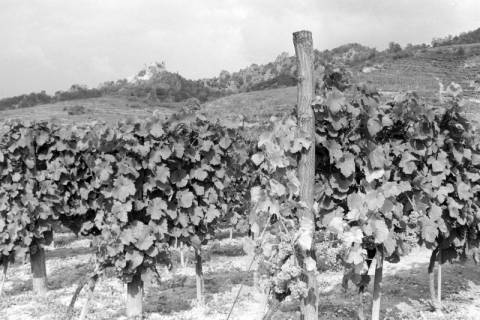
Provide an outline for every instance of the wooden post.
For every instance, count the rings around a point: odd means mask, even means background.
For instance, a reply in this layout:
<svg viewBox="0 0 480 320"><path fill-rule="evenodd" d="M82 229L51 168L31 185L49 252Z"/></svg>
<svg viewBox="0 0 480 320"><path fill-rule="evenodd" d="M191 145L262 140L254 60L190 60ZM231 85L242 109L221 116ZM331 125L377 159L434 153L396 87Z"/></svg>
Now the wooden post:
<svg viewBox="0 0 480 320"><path fill-rule="evenodd" d="M137 274L133 277L131 282L127 284L127 293L126 314L128 319L140 319L143 314L143 306L142 302L143 298L143 282L140 274Z"/></svg>
<svg viewBox="0 0 480 320"><path fill-rule="evenodd" d="M441 290L442 278L442 254L441 250L439 250L438 255L438 269L437 282L437 289L438 299L437 297L438 303L438 307L441 308L441 304L442 304L441 300L441 296L442 288Z"/></svg>
<svg viewBox="0 0 480 320"><path fill-rule="evenodd" d="M186 265L184 256L184 252L183 243L180 243L180 250L179 248L180 256L180 263L182 268L186 268Z"/></svg>
<svg viewBox="0 0 480 320"><path fill-rule="evenodd" d="M34 240L30 248L30 258L32 277L32 282L33 292L38 295L42 295L46 293L48 289L47 286L47 279L45 261L45 252L43 247Z"/></svg>
<svg viewBox="0 0 480 320"><path fill-rule="evenodd" d="M429 287L431 303L433 308L436 309L437 307L436 297L435 290L435 281L434 272L433 270L429 271L431 270L428 271L429 277Z"/></svg>
<svg viewBox="0 0 480 320"><path fill-rule="evenodd" d="M196 280L197 300L199 304L200 305L204 305L204 283L202 265L202 260L201 253L199 249L195 249L195 262Z"/></svg>
<svg viewBox="0 0 480 320"><path fill-rule="evenodd" d="M87 314L89 310L90 303L93 296L94 290L98 279L98 275L95 275L89 279L88 284L87 298L85 303L82 309L81 313L78 320L82 320L86 319Z"/></svg>
<svg viewBox="0 0 480 320"><path fill-rule="evenodd" d="M47 286L47 279L45 261L45 253L44 249L38 242L34 237L29 247L32 276L32 282L33 292L38 295L42 295L46 293L48 289ZM36 144L34 138L30 147L30 152L34 158L34 165L32 171L33 176L37 178L37 161ZM36 193L39 187L38 179L35 179L33 190L34 194ZM46 236L45 232L43 236Z"/></svg>
<svg viewBox="0 0 480 320"><path fill-rule="evenodd" d="M381 287L383 268L383 248L381 245L377 250L378 257L374 280L374 286L372 306L372 313L371 320L380 320L381 294Z"/></svg>
<svg viewBox="0 0 480 320"><path fill-rule="evenodd" d="M357 310L357 314L358 320L365 320L364 311L364 293L362 289L359 293L359 305Z"/></svg>
<svg viewBox="0 0 480 320"><path fill-rule="evenodd" d="M273 296L272 297L267 303L268 307L268 309L267 311L262 318L262 320L272 320L273 317L280 308L281 303Z"/></svg>
<svg viewBox="0 0 480 320"><path fill-rule="evenodd" d="M435 310L439 308L438 301L436 296L435 287L435 276L434 272L435 262L437 258L438 247L432 251L428 268L429 282L429 288L430 294L431 304L434 310Z"/></svg>
<svg viewBox="0 0 480 320"><path fill-rule="evenodd" d="M307 151L303 151L300 157L298 165L298 172L300 183L300 200L304 202L307 207L299 211L302 231L303 235L299 236L305 239L309 239L310 248L301 248L304 260L308 257L312 256L313 235L315 223L313 208L315 165L315 120L312 107L313 89L313 43L311 31L299 31L292 34L296 54L298 82L297 89L297 105L298 127L300 132L307 133L313 143ZM315 274L315 270L307 272L307 285L308 293L306 298L302 299L301 304L301 319L306 320L318 320L318 312L317 289Z"/></svg>
<svg viewBox="0 0 480 320"><path fill-rule="evenodd" d="M5 282L7 277L8 263L8 259L5 258L3 261L3 269L2 278L0 286L0 298L3 294L3 291Z"/></svg>

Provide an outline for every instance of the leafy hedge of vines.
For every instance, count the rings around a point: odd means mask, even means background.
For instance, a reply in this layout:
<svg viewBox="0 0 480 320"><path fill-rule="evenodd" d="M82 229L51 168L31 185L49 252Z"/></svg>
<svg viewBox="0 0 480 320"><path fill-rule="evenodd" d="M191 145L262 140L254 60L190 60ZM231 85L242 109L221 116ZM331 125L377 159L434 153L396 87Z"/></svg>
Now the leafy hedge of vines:
<svg viewBox="0 0 480 320"><path fill-rule="evenodd" d="M397 262L408 250L407 243L413 239L418 243L441 251L442 262L465 257L467 247L478 247L480 230L479 194L480 188L477 183L480 179L480 145L474 129L461 111L461 100L453 85L450 89L448 100L441 108L423 104L415 93L400 94L391 101L383 102L377 91L365 85L335 85L335 81L324 81L322 91L313 104L316 120L316 170L315 211L317 219L316 229L334 233L348 249L344 261L348 267L344 284L351 280L363 291L369 280L367 273L372 261L383 255L391 262ZM299 146L308 148L308 140L297 133L295 117L288 117L281 122L277 121L268 135L261 137L258 146L259 152L252 157L262 177L252 191L256 220L274 222L263 249L261 266L271 291L279 301L289 297L300 298L306 295L305 271L298 264L296 245L300 242L301 226L295 214L301 204L296 196L296 169ZM317 267L319 261L311 261L306 265L310 269Z"/></svg>
<svg viewBox="0 0 480 320"><path fill-rule="evenodd" d="M176 240L198 247L210 238L219 219L227 213L227 203L236 204L230 185L239 179L240 170L249 158L244 144L236 132L200 118L194 121L173 123L155 117L146 121L126 121L113 126L96 123L84 125L61 125L49 122L34 123L14 121L3 123L0 147L0 247L3 263L17 255L25 255L36 246L50 242L53 222L59 221L77 233L84 235L95 234L98 241L97 262L100 269L112 266L127 283L135 274L146 274L158 262L165 261L168 246Z"/></svg>
<svg viewBox="0 0 480 320"><path fill-rule="evenodd" d="M113 267L127 283L134 275L147 273L165 256L169 247L176 239L196 247L209 240L218 221L240 221L250 199L252 205L250 224L257 235L269 224L268 231L262 238L260 266L270 289L278 301L288 297L301 298L306 294L305 272L317 268L318 264L313 258L300 264L297 247L302 241L302 226L296 215L297 209L304 205L298 198L297 160L300 152L310 147L312 142L297 129L295 116L273 119L271 130L260 135L256 148L252 148L237 132L199 118L192 122L172 123L156 118L146 121L126 121L114 126L96 123L87 125L61 125L53 123L4 122L1 128L0 155L0 236L1 264L52 240L52 223L59 221L77 233L95 235L99 241L97 262L101 268ZM371 261L381 252L391 261L398 261L406 251L405 242L410 239L442 252L442 262L465 256L467 246L478 247L480 223L479 202L480 146L473 128L462 113L458 96L453 90L450 100L441 109L426 105L413 93L403 94L384 104L376 91L366 86L337 86L325 80L322 95L313 103L316 119L316 229L334 232L348 249L345 262L351 266L350 279L362 289L368 280L365 276ZM252 182L256 184L248 195L246 191Z"/></svg>
<svg viewBox="0 0 480 320"><path fill-rule="evenodd" d="M357 274L365 274L371 258L375 251L380 251L391 261L396 262L405 252L405 242L408 237L414 237L419 244L424 244L429 248L439 248L442 252L442 263L465 255L466 244L477 247L479 240L479 186L475 184L480 178L480 147L473 128L461 111L460 100L455 91L451 91L450 100L443 106L437 108L423 104L414 93L401 94L392 101L381 103L377 92L365 86L356 86L350 102L343 93L333 88L327 91L324 100L314 106L317 116L317 142L321 156L317 168L319 183L318 197L322 220L321 225L337 233L347 246L352 246L345 261L354 265L354 282L362 281Z"/></svg>

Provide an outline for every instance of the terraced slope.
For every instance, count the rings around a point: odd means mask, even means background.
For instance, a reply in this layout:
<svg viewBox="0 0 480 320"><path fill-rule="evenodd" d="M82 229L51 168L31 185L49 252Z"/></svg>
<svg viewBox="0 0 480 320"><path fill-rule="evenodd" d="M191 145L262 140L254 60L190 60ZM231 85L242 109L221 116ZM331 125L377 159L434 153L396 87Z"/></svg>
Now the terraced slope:
<svg viewBox="0 0 480 320"><path fill-rule="evenodd" d="M368 73L357 73L356 76L359 80L370 82L375 86L385 91L397 91L412 90L417 91L420 95L435 99L439 89L439 81L446 85L453 81L461 85L467 97L477 98L480 94L477 90L474 82L480 80L480 44L466 46L455 46L435 48L417 52L414 56L390 61L385 63L381 69ZM460 49L464 53L459 53Z"/></svg>
<svg viewBox="0 0 480 320"><path fill-rule="evenodd" d="M219 119L232 122L243 120L250 122L261 122L269 119L271 116L284 114L292 112L296 103L296 87L281 88L235 94L221 98L205 103L202 107L202 111L212 119Z"/></svg>
<svg viewBox="0 0 480 320"><path fill-rule="evenodd" d="M43 120L56 119L61 122L68 123L75 123L97 121L115 122L132 116L145 117L151 116L155 110L167 116L179 110L181 107L174 104L169 104L149 105L143 102L137 101L133 102L121 97L104 97L98 98L68 101L51 104L40 105L32 107L0 111L0 119L14 119L37 120Z"/></svg>

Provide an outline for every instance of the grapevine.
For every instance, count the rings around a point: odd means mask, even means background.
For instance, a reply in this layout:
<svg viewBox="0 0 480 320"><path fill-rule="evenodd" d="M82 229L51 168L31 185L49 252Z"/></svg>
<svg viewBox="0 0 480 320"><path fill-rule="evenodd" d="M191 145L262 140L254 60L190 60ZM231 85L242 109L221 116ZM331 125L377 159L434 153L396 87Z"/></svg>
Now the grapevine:
<svg viewBox="0 0 480 320"><path fill-rule="evenodd" d="M2 186L1 194L0 245L3 265L17 256L31 253L52 240L52 225L59 221L77 234L95 236L97 275L111 266L126 283L146 279L153 274L158 263L169 264L169 246L179 240L198 249L214 235L217 222L227 214L228 206L239 207L242 199L234 194L234 189L241 187L244 164L248 159L248 147L237 132L209 122L203 118L180 122L164 121L156 116L147 121L131 120L112 125L97 123L78 125L62 125L46 122L37 123L7 122L3 125L0 157Z"/></svg>
<svg viewBox="0 0 480 320"><path fill-rule="evenodd" d="M471 125L462 114L458 99L454 96L445 106L436 108L422 103L415 93L401 94L393 100L383 103L380 96L375 90L364 85L354 85L348 92L342 92L336 86L326 87L314 106L317 119L317 147L318 201L320 209L319 226L336 233L350 249L344 261L350 266L344 285L350 277L362 292L369 280L367 273L373 259L378 260L380 254L392 262L398 261L407 251L412 237L418 243L441 253L441 263L452 260L465 255L466 246L478 246L478 189L473 185L478 179L478 140Z"/></svg>

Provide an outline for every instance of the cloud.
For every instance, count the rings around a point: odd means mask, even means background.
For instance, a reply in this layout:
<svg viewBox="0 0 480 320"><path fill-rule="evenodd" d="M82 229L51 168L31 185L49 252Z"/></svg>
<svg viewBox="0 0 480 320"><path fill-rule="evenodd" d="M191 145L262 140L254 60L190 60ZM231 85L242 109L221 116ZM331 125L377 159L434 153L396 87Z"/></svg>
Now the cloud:
<svg viewBox="0 0 480 320"><path fill-rule="evenodd" d="M95 56L91 58L90 65L91 72L97 72L101 74L107 79L112 76L115 75L115 70L113 66L111 64L110 58L106 56Z"/></svg>
<svg viewBox="0 0 480 320"><path fill-rule="evenodd" d="M216 75L223 69L234 71L253 63L269 62L284 50L293 54L292 32L302 29L313 31L315 48L326 49L350 42L357 42L383 49L391 41L406 43L429 42L432 38L474 29L480 26L480 2L473 0L452 1L422 0L328 0L206 0L198 1L176 0L89 0L75 1L53 0L2 0L0 15L0 97L45 89L49 92L67 88L75 82L94 86L104 81L128 77L136 72L146 63L154 61L166 61L167 68L190 78L200 78Z"/></svg>

